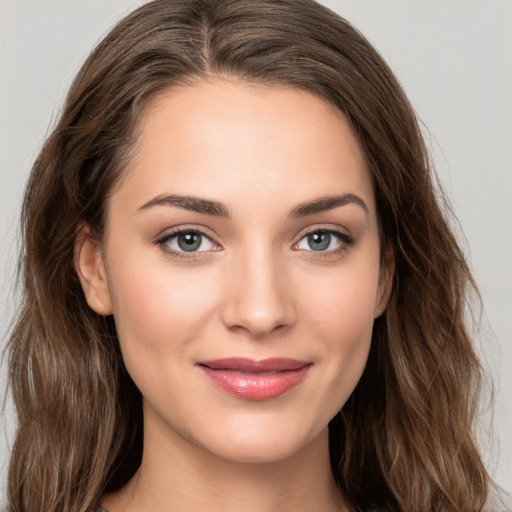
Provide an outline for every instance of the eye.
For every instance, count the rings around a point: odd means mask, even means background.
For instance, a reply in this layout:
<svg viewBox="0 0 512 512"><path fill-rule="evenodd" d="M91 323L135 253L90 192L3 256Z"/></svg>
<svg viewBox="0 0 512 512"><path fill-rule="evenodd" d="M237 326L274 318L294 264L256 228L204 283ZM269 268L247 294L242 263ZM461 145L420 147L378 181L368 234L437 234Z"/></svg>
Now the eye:
<svg viewBox="0 0 512 512"><path fill-rule="evenodd" d="M199 231L189 230L185 231L178 231L162 238L156 242L167 251L177 253L192 253L216 250L218 246L207 236Z"/></svg>
<svg viewBox="0 0 512 512"><path fill-rule="evenodd" d="M343 249L345 246L353 243L352 237L344 233L332 230L316 230L318 231L311 232L301 238L301 239L295 247L298 249L302 250L318 252L329 252Z"/></svg>

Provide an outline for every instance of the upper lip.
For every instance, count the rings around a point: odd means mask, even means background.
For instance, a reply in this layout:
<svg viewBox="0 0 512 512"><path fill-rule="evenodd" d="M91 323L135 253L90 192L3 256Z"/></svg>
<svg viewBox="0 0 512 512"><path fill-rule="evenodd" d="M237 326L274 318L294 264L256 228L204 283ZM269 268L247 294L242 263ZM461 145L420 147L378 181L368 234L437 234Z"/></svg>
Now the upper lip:
<svg viewBox="0 0 512 512"><path fill-rule="evenodd" d="M215 370L219 370L238 371L246 373L256 373L273 372L297 370L311 364L311 363L290 358L271 358L260 360L254 360L249 358L239 357L226 358L213 360L201 361L197 364Z"/></svg>

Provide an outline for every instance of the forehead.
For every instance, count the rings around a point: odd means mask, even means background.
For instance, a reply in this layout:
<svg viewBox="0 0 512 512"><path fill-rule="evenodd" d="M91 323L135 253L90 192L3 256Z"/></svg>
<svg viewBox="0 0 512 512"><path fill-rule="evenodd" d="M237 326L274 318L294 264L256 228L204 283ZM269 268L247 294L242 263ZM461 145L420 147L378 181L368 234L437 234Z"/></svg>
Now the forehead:
<svg viewBox="0 0 512 512"><path fill-rule="evenodd" d="M257 197L263 205L280 199L282 203L300 202L313 196L356 192L364 197L370 209L374 208L372 179L359 143L345 117L325 100L309 92L292 88L250 84L218 79L166 91L153 99L146 109L140 122L139 137L134 156L121 183L119 194L135 203L165 193L195 195L243 205L246 199Z"/></svg>

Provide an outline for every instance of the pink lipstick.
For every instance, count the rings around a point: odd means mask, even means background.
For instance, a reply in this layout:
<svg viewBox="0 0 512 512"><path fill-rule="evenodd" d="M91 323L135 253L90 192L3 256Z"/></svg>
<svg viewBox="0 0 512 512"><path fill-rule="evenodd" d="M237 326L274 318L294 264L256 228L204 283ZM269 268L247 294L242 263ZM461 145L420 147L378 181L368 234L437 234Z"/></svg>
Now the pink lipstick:
<svg viewBox="0 0 512 512"><path fill-rule="evenodd" d="M276 397L286 392L299 384L305 377L313 363L287 358L273 358L256 361L248 358L227 358L215 360L198 362L198 366L213 384L231 394L247 400L256 400L261 401Z"/></svg>

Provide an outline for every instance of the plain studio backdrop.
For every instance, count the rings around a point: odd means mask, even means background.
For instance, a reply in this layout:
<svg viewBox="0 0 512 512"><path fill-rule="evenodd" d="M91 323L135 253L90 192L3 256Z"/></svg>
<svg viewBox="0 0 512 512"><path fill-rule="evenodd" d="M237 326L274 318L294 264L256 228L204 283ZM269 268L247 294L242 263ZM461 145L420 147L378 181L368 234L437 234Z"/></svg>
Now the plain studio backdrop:
<svg viewBox="0 0 512 512"><path fill-rule="evenodd" d="M389 63L403 85L424 125L442 183L450 198L465 236L461 237L483 297L485 308L481 337L477 345L495 382L494 414L487 411L482 442L491 473L508 492L512 488L512 297L512 0L324 0L323 3L350 21L364 33ZM17 245L17 226L23 188L33 162L49 129L54 125L70 82L91 49L116 21L143 1L124 0L0 0L0 332L3 340L16 305L13 284ZM14 422L12 404L7 401L0 427L0 503L4 492L8 453ZM0 375L1 389L5 389L6 371L4 363ZM486 426L492 415L492 428Z"/></svg>

